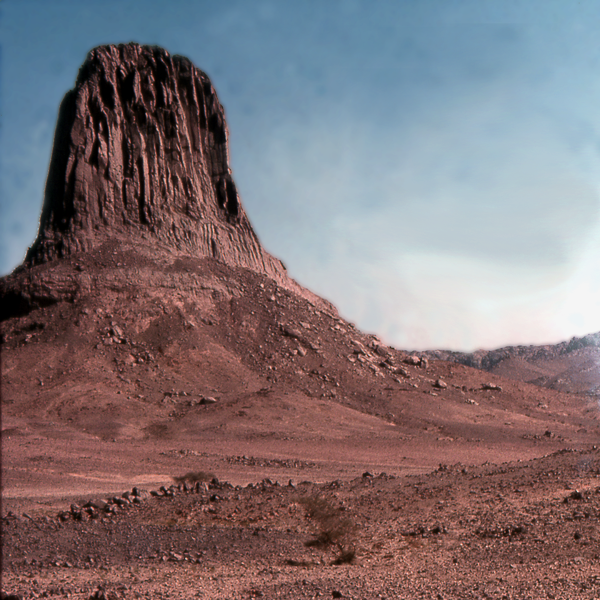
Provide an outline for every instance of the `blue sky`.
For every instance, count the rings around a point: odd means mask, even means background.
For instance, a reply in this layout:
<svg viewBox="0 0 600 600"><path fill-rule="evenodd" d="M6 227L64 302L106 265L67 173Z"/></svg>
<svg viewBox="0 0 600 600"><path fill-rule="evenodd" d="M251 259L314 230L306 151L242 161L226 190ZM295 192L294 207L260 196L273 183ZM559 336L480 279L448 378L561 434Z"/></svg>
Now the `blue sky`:
<svg viewBox="0 0 600 600"><path fill-rule="evenodd" d="M398 347L470 349L511 344L548 343L600 330L600 1L519 0L270 1L4 0L0 2L1 129L0 273L11 272L35 238L58 106L90 48L100 44L132 41L158 45L189 58L210 76L224 105L229 126L233 172L246 209L264 246L285 262L292 277L334 302L344 317Z"/></svg>

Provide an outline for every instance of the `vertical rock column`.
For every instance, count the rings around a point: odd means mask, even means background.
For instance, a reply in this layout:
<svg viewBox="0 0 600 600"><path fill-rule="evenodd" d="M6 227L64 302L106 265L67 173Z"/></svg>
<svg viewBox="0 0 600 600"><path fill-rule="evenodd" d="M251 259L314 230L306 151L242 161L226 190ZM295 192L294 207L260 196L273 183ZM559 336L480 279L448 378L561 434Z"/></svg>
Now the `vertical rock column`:
<svg viewBox="0 0 600 600"><path fill-rule="evenodd" d="M114 46L101 46L91 51L79 72L74 89L67 93L60 106L38 237L25 259L29 265L56 259L77 251L90 250L109 238L143 242L179 254L198 257L210 256L233 266L242 266L279 278L286 277L283 265L262 248L245 214L229 167L228 134L223 108L208 77L186 58L171 55L161 48L129 44Z"/></svg>

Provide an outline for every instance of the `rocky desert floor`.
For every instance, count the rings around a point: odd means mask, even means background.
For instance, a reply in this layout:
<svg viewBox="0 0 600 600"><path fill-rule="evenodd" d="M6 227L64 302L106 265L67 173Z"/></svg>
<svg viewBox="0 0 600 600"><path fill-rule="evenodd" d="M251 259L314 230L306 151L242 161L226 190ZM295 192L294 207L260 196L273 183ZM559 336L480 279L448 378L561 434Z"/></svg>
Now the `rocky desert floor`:
<svg viewBox="0 0 600 600"><path fill-rule="evenodd" d="M205 471L182 472L171 486L140 486L111 498L84 494L63 505L61 511L44 499L24 512L22 501L6 500L3 519L3 589L20 597L119 598L446 598L571 599L600 597L600 450L591 448L584 450L563 450L529 461L482 465L442 464L428 473L397 475L367 471L357 477L316 483L311 464L278 465L296 477L284 483L272 478L245 485L229 483ZM257 466L261 460L247 456L239 458L239 466ZM274 473L273 464L262 467Z"/></svg>

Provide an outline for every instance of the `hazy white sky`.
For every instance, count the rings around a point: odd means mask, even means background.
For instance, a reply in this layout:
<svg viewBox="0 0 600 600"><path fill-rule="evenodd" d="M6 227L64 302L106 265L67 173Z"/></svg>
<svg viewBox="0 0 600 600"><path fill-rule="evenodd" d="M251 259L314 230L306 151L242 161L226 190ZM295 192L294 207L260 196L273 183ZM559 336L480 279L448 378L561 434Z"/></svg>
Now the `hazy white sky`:
<svg viewBox="0 0 600 600"><path fill-rule="evenodd" d="M188 57L211 77L225 107L230 131L232 167L246 209L264 246L285 262L291 275L338 306L342 315L398 347L470 349L511 344L552 342L600 330L600 0L379 0L321 0L165 1L155 0L3 0L0 4L2 130L1 134L0 273L11 272L35 238L58 106L90 48L103 43L137 42L157 45Z"/></svg>

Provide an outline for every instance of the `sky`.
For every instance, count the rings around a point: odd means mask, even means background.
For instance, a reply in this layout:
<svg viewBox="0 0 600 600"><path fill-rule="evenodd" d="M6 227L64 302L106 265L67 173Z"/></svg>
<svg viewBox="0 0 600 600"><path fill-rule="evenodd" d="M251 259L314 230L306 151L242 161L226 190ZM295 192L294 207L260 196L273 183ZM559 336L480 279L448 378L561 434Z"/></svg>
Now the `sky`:
<svg viewBox="0 0 600 600"><path fill-rule="evenodd" d="M600 0L221 0L0 0L0 275L13 271L36 236L58 107L91 47L102 44L134 42L161 45L173 54L185 55L210 76L225 108L230 134L231 167L244 207L263 245L285 263L292 278L334 303L343 317L398 348L470 350L520 344L554 343L600 329Z"/></svg>

